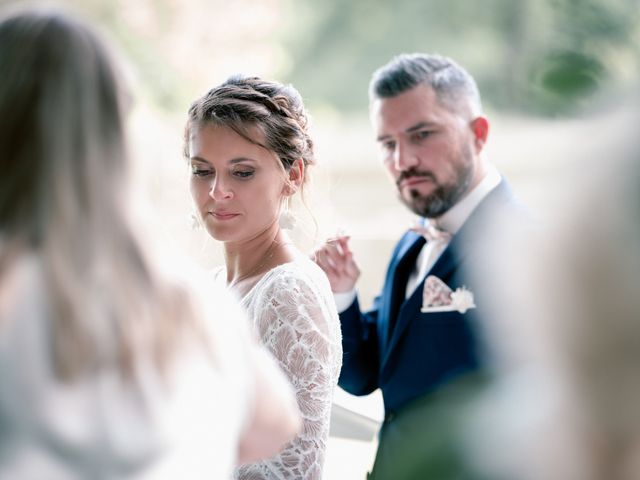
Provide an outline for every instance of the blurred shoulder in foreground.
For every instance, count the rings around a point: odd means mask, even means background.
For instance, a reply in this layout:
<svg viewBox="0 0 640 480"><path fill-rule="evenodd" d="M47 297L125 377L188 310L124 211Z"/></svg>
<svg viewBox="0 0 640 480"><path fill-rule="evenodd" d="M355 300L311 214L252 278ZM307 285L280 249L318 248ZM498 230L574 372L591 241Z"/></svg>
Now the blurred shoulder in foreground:
<svg viewBox="0 0 640 480"><path fill-rule="evenodd" d="M144 236L128 191L128 158L123 123L130 98L115 59L93 29L70 15L52 10L20 9L0 14L0 218L0 479L151 478L179 478L188 467L191 478L226 478L239 458L259 458L273 454L296 432L298 421L293 395L276 366L247 333L244 315L225 295L191 272L180 278L168 256L152 254L152 238Z"/></svg>
<svg viewBox="0 0 640 480"><path fill-rule="evenodd" d="M550 182L543 228L527 237L524 248L504 250L511 255L507 274L500 275L511 283L512 296L500 300L494 323L488 326L487 338L493 354L498 378L477 407L470 452L479 468L497 479L631 480L640 477L640 415L637 407L640 402L640 293L637 286L640 267L640 141L635 129L640 119L640 104L636 95L624 107L593 122L603 134L595 139L584 139L592 148L587 156L577 154Z"/></svg>

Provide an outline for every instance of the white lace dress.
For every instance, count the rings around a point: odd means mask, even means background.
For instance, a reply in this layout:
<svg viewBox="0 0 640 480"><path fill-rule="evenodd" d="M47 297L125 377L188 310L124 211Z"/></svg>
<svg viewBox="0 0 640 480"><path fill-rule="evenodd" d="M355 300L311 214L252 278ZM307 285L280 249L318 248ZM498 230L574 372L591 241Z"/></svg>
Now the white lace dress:
<svg viewBox="0 0 640 480"><path fill-rule="evenodd" d="M241 301L262 342L275 357L294 388L303 420L302 431L295 439L288 443L280 454L265 461L241 466L235 473L235 478L243 480L278 479L321 479L329 428L331 407L334 389L337 383L342 361L341 330L333 296L327 279L323 271L312 261L300 254L295 261L281 265L267 272Z"/></svg>

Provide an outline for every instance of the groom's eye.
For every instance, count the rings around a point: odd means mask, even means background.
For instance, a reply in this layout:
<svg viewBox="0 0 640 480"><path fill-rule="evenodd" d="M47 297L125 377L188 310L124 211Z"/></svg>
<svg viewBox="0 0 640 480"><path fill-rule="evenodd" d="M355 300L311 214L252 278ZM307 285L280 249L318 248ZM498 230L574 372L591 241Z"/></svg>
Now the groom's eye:
<svg viewBox="0 0 640 480"><path fill-rule="evenodd" d="M418 131L413 135L413 139L416 141L420 141L425 139L430 136L432 132L430 131Z"/></svg>
<svg viewBox="0 0 640 480"><path fill-rule="evenodd" d="M395 145L396 145L395 141L387 141L382 143L382 148L387 151L392 151L395 149Z"/></svg>

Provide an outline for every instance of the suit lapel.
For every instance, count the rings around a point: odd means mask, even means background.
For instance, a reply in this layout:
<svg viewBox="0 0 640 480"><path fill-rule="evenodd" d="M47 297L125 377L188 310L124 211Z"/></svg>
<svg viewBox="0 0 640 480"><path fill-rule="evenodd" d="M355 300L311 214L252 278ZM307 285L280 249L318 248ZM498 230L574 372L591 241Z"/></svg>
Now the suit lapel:
<svg viewBox="0 0 640 480"><path fill-rule="evenodd" d="M514 200L507 183L503 180L496 188L485 197L452 239L449 245L409 298L402 303L397 314L397 319L393 331L387 333L390 337L389 343L386 349L382 365L383 370L394 349L410 322L419 316L422 303L422 295L426 276L433 275L439 278L447 278L453 270L459 267L462 262L470 253L477 238L476 229L483 227L488 216L493 209ZM406 289L406 281L403 285Z"/></svg>
<svg viewBox="0 0 640 480"><path fill-rule="evenodd" d="M409 298L406 299L401 305L398 312L395 328L388 334L391 336L390 340L383 363L383 368L390 355L410 322L419 315L422 304L422 300L424 284L424 277ZM455 239L451 243L444 251L436 263L428 273L428 275L434 275L440 278L446 277L461 261L461 257L455 253Z"/></svg>

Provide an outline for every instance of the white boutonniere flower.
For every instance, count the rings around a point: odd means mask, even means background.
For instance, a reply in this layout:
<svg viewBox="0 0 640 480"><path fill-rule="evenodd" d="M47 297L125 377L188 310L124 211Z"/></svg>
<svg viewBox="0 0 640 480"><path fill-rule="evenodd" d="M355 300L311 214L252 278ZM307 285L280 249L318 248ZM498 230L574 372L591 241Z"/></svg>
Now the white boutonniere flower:
<svg viewBox="0 0 640 480"><path fill-rule="evenodd" d="M457 289L450 294L451 300L451 305L453 308L461 313L464 313L471 308L475 308L474 297L472 292L463 286L463 287Z"/></svg>
<svg viewBox="0 0 640 480"><path fill-rule="evenodd" d="M475 308L474 297L472 292L463 286L453 291L441 280L437 276L430 275L425 280L423 292L423 302L421 310L422 313L457 311L462 314L466 313L469 309Z"/></svg>

